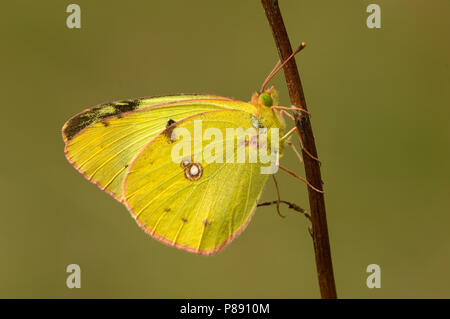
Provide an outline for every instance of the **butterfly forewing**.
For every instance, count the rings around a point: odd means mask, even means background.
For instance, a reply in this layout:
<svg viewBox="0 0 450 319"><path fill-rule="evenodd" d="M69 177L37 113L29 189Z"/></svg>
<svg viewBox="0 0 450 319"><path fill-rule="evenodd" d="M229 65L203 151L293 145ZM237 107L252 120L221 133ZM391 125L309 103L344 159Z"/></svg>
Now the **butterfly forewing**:
<svg viewBox="0 0 450 319"><path fill-rule="evenodd" d="M254 108L251 104L213 96L191 95L176 96L140 99L110 103L89 109L70 119L63 127L63 137L66 143L65 152L68 159L84 176L117 199L123 202L123 184L131 162L144 147L170 124L203 112L227 109L236 109L254 112Z"/></svg>

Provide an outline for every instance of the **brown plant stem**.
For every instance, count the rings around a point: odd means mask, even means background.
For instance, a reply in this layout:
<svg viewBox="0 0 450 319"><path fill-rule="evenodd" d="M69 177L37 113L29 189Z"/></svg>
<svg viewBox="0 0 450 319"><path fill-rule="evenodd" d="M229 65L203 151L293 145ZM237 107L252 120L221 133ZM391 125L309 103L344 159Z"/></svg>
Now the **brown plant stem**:
<svg viewBox="0 0 450 319"><path fill-rule="evenodd" d="M313 240L319 285L322 298L332 299L337 298L331 255L325 207L324 194L316 191L308 187ZM262 4L271 28L281 61L283 61L292 54L292 49L279 7L277 0L262 0ZM284 72L288 89L292 105L308 110L301 82L296 63L293 57L284 67ZM309 116L295 110L294 116L296 124L304 144L304 148L313 156L317 158L317 152L313 133L310 121ZM320 167L320 163L307 154L306 150L302 150L304 161L305 171L307 180L317 188L322 190L322 183Z"/></svg>

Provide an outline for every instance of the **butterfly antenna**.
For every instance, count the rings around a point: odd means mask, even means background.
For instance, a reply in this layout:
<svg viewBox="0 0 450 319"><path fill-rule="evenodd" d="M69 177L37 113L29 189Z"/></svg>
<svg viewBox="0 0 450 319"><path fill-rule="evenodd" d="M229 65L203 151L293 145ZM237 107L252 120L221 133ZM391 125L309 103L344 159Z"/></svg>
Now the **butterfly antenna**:
<svg viewBox="0 0 450 319"><path fill-rule="evenodd" d="M269 81L287 64L290 60L291 59L306 46L306 42L302 42L300 46L280 65L280 59L277 63L273 69L266 78L261 87L261 88L260 92L264 92L264 90Z"/></svg>

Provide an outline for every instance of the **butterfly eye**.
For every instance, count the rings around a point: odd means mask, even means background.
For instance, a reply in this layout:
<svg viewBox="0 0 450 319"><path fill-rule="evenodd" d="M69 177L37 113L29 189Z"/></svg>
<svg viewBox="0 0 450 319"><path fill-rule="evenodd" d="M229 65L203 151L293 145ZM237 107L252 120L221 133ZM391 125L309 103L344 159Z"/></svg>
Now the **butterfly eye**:
<svg viewBox="0 0 450 319"><path fill-rule="evenodd" d="M271 107L273 104L273 100L270 94L266 93L261 93L263 94L260 94L259 98L261 102L264 106Z"/></svg>

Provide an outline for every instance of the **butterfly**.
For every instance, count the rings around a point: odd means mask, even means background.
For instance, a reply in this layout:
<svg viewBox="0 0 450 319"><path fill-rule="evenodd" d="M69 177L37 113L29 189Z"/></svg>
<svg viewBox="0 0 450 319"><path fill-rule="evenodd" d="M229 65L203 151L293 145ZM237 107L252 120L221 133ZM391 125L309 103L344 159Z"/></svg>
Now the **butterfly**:
<svg viewBox="0 0 450 319"><path fill-rule="evenodd" d="M265 90L266 83L287 63L287 59L282 65L279 61L262 86L261 90L253 94L250 103L216 95L186 94L132 99L106 103L85 110L69 119L62 128L66 159L87 179L125 205L141 228L154 238L168 245L197 254L208 255L218 252L235 238L245 229L252 217L257 206L257 202L270 175L261 173L265 165L261 160L249 161L249 155L263 148L266 152L273 141L269 135L267 144L262 143L262 136L257 130L278 129L274 151L277 169L285 146L294 130L286 131L286 124L283 115L294 109L306 111L300 108L289 108L278 106L278 93L274 87ZM228 129L254 129L257 133L238 141L233 137L231 161L220 159L219 145L228 151ZM173 160L173 149L182 145L183 140L188 146L197 143L198 152ZM199 134L194 131L201 122L201 137L210 129L209 139L190 141L179 133ZM236 162L238 144L246 151L243 162ZM217 160L210 161L198 156L199 152L208 153ZM290 56L300 51L302 46Z"/></svg>

